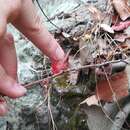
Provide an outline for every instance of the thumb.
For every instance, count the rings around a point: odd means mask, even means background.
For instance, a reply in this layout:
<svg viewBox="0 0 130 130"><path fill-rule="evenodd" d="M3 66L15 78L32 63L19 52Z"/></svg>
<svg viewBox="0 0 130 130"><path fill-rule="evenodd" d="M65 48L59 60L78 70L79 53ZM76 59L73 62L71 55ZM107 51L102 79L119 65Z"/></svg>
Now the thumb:
<svg viewBox="0 0 130 130"><path fill-rule="evenodd" d="M16 82L14 79L7 75L3 67L0 65L0 93L10 97L13 98L21 97L22 96L26 93L26 89L24 87L17 83Z"/></svg>
<svg viewBox="0 0 130 130"><path fill-rule="evenodd" d="M5 35L7 27L7 21L5 17L1 15L0 16L0 39Z"/></svg>

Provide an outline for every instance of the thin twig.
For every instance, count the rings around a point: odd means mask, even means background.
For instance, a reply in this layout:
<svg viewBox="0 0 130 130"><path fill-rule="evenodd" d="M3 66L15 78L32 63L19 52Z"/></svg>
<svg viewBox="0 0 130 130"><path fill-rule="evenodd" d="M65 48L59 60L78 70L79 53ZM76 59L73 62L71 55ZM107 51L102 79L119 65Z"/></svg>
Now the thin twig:
<svg viewBox="0 0 130 130"><path fill-rule="evenodd" d="M76 67L69 69L65 70L57 74L56 74L49 76L46 78L35 81L32 82L24 85L24 87L29 88L33 85L37 84L41 82L44 84L47 82L45 81L52 79L61 75L65 73L67 73L71 71L78 71L82 69L91 68L95 68L107 65L108 64L116 63L123 62L127 64L129 64L128 59L124 60L121 59L121 60L108 61L100 64L94 64L82 66L75 68Z"/></svg>
<svg viewBox="0 0 130 130"><path fill-rule="evenodd" d="M51 101L50 93L50 89L52 88L49 88L48 91L48 97L47 95L48 99L48 108L51 120L52 124L52 130L58 130L54 120L52 111L51 107L51 103L50 99Z"/></svg>

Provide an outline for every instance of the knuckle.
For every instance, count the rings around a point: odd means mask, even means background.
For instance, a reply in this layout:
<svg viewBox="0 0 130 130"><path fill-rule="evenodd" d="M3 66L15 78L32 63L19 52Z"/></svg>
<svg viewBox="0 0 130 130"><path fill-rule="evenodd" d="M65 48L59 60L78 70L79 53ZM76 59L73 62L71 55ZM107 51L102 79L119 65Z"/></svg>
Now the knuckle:
<svg viewBox="0 0 130 130"><path fill-rule="evenodd" d="M25 24L26 28L26 30L29 34L34 35L38 35L42 32L43 26L42 28L43 24L42 26L42 21L40 17L36 14L33 14L32 17L33 19L30 24Z"/></svg>

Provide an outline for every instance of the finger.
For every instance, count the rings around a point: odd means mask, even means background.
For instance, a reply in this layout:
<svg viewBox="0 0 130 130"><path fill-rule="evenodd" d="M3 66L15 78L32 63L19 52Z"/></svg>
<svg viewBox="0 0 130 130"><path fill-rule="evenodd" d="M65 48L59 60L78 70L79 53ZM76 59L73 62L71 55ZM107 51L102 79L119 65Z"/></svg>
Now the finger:
<svg viewBox="0 0 130 130"><path fill-rule="evenodd" d="M0 64L0 93L1 93L12 98L15 98L23 96L26 92L26 89L24 87L17 83L16 82L14 79L7 75L7 74L2 66Z"/></svg>
<svg viewBox="0 0 130 130"><path fill-rule="evenodd" d="M16 28L17 28L26 36L44 53L52 60L62 60L64 57L64 52L57 42L44 26L42 23L42 22L36 12L36 10L32 2L32 0L25 0L22 6L21 14L20 15L13 23ZM27 6L28 4L29 6L29 7Z"/></svg>
<svg viewBox="0 0 130 130"><path fill-rule="evenodd" d="M5 116L6 115L8 111L8 107L5 100L4 99L0 99L0 116Z"/></svg>
<svg viewBox="0 0 130 130"><path fill-rule="evenodd" d="M4 36L6 32L7 24L6 18L2 15L0 13L0 39L4 37L2 36Z"/></svg>
<svg viewBox="0 0 130 130"><path fill-rule="evenodd" d="M15 49L13 36L9 33L7 33L1 41L0 39L0 63L4 68L7 74L16 80L17 78L17 62Z"/></svg>

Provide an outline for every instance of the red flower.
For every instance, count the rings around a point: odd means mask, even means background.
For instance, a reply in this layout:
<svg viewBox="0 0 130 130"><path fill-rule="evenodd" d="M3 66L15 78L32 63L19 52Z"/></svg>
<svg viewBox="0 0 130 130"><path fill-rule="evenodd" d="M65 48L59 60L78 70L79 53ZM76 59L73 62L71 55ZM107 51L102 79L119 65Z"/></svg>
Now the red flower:
<svg viewBox="0 0 130 130"><path fill-rule="evenodd" d="M64 58L63 60L57 61L52 61L51 68L52 73L55 74L59 73L68 68L69 63L68 62L68 58L69 54L67 54Z"/></svg>

